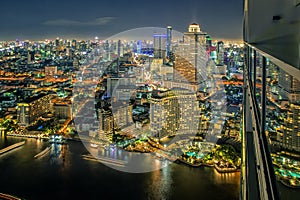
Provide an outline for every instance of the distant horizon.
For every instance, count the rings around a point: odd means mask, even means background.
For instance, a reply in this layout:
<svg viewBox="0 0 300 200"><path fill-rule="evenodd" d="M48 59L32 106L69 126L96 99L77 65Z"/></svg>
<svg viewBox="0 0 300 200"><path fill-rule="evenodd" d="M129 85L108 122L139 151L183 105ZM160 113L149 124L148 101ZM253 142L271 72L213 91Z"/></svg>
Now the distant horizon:
<svg viewBox="0 0 300 200"><path fill-rule="evenodd" d="M60 35L48 37L18 37L14 38L12 37L5 39L0 37L0 42L10 42L19 40L20 41L41 41L50 40L52 41L57 39L57 38L65 40L72 40L74 39L79 41L83 41L94 40L97 36L99 41L111 40L109 39L113 37L113 36L118 35L118 33L113 35L108 36L104 36L96 35L96 34L92 36L76 36ZM220 41L235 41L242 42L243 40L243 38L231 38L215 37L212 35L208 33L208 34L211 38L212 42L213 40ZM131 41L138 40L151 40L154 38L152 37L146 37L142 39L137 39L123 38L120 40L127 40Z"/></svg>
<svg viewBox="0 0 300 200"><path fill-rule="evenodd" d="M243 39L224 38L212 38L212 41L216 41L231 42L242 43L244 42ZM53 41L57 39L55 38L45 38L41 39L19 39L19 41L25 41L36 42L40 42L48 40ZM75 39L77 41L91 41L95 39L93 38L84 38L86 39L79 38L72 38L58 37L59 39L66 40L73 40ZM0 40L0 43L11 42L16 42L18 38L14 39L16 40ZM137 41L139 40L122 39L121 38L121 42L122 40L133 41ZM99 41L105 41L108 39L103 39L99 38ZM144 40L146 41L150 41L152 40L146 39ZM112 40L115 41L117 40Z"/></svg>
<svg viewBox="0 0 300 200"><path fill-rule="evenodd" d="M42 33L41 36L25 36L15 37L11 36L5 37L1 37L1 32L0 35L0 41L14 41L18 40L23 41L29 40L30 41L35 41L50 40L54 40L57 38L68 40L74 39L79 40L91 40L97 37L101 40L106 40L110 38L123 33L129 31L137 29L150 28L154 28L165 29L165 32L157 32L160 33L164 33L166 32L166 28L160 27L138 27L134 28L121 31L117 33L113 33L109 35L93 34L84 36L79 34L54 34L51 36L46 36ZM207 36L208 34L212 39L213 40L228 40L239 41L243 41L242 35L241 37L214 37L214 35L207 32ZM175 30L176 32L183 33L187 31L188 25L185 31L180 32L178 31L173 29L173 33Z"/></svg>

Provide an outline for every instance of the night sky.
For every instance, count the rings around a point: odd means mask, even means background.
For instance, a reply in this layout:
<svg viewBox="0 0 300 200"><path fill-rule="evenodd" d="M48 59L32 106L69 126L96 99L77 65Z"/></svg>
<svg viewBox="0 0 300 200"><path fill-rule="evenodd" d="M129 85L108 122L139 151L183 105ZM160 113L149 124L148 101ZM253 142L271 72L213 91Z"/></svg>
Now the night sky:
<svg viewBox="0 0 300 200"><path fill-rule="evenodd" d="M170 24L174 30L182 32L186 31L189 24L195 22L199 23L202 30L210 34L212 38L241 39L242 35L243 5L243 0L150 0L146 1L128 0L61 0L9 0L1 2L0 13L1 24L0 27L0 40L31 39L40 39L61 37L64 38L75 38L86 39L96 37L105 38L123 31L130 29L144 27L165 27Z"/></svg>

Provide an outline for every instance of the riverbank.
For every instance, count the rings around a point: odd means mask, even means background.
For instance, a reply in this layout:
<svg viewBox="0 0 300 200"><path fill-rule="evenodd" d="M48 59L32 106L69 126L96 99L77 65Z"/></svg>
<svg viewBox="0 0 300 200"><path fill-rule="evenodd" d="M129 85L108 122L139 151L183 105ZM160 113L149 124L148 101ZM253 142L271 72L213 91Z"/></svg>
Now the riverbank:
<svg viewBox="0 0 300 200"><path fill-rule="evenodd" d="M289 188L296 189L300 189L300 185L293 185L289 182L291 181L287 179L288 180L280 179L279 178L279 182L285 186Z"/></svg>
<svg viewBox="0 0 300 200"><path fill-rule="evenodd" d="M213 167L220 173L231 173L240 172L240 170L236 168L221 168L219 167L215 164L210 165L210 164L199 163L195 164L188 162L180 158L176 159L180 162L181 162L192 167L199 167L203 166L208 167Z"/></svg>
<svg viewBox="0 0 300 200"><path fill-rule="evenodd" d="M183 163L192 167L199 167L204 166L209 167L213 167L220 173L230 173L239 172L240 170L236 168L221 168L215 164L208 164L200 163L194 164L186 161L180 158L177 159L177 160ZM8 134L8 136L24 137L29 138L34 138L38 139L41 138L45 139L49 139L49 137L43 136L45 137L40 137L36 135L28 135L12 134ZM148 153L152 153L154 152L149 150L151 149L146 149L148 151L145 151L145 149L133 148L134 149L126 149L124 150L131 152ZM43 156L51 149L46 149L33 157L36 158ZM81 141L81 143L83 138L67 138L67 140L75 141L79 142L80 141ZM171 159L168 160L175 161L176 159L171 160Z"/></svg>
<svg viewBox="0 0 300 200"><path fill-rule="evenodd" d="M7 136L21 137L25 138L29 138L44 139L49 139L49 137L47 136L31 135L27 134L17 134L7 133Z"/></svg>

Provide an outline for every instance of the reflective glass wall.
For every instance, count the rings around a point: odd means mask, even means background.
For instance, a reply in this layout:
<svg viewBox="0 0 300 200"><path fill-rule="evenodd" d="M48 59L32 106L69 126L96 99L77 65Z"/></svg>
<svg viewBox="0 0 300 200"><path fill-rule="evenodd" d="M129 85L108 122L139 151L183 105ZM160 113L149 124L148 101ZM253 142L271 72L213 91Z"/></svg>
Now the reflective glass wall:
<svg viewBox="0 0 300 200"><path fill-rule="evenodd" d="M272 62L266 55L262 55L253 49L248 47L246 51L249 55L247 62L248 66L248 74L252 93L255 97L256 109L259 118L259 122L265 124L262 127L264 130L268 145L273 168L277 182L277 186L280 198L283 199L295 199L299 198L300 192L300 81L295 77L284 70L282 66L279 66ZM264 71L263 64L265 67L265 76L263 76ZM265 108L261 104L265 102ZM264 96L263 93L264 89L266 92Z"/></svg>

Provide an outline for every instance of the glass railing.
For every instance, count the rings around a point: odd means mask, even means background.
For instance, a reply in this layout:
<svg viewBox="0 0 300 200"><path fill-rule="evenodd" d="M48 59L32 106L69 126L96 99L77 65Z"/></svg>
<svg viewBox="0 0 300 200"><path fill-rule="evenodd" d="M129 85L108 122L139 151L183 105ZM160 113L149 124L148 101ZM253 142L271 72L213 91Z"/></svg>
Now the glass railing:
<svg viewBox="0 0 300 200"><path fill-rule="evenodd" d="M247 71L251 95L253 100L254 110L259 131L261 135L259 137L262 144L266 141L267 147L262 149L262 153L267 155L265 163L267 165L268 159L273 164L263 171L271 173L269 179L264 181L267 184L273 184L275 189L278 190L280 199L297 199L300 195L300 80L288 70L291 68L280 64L278 60L254 47L246 45L246 58ZM275 181L271 179L275 176Z"/></svg>

